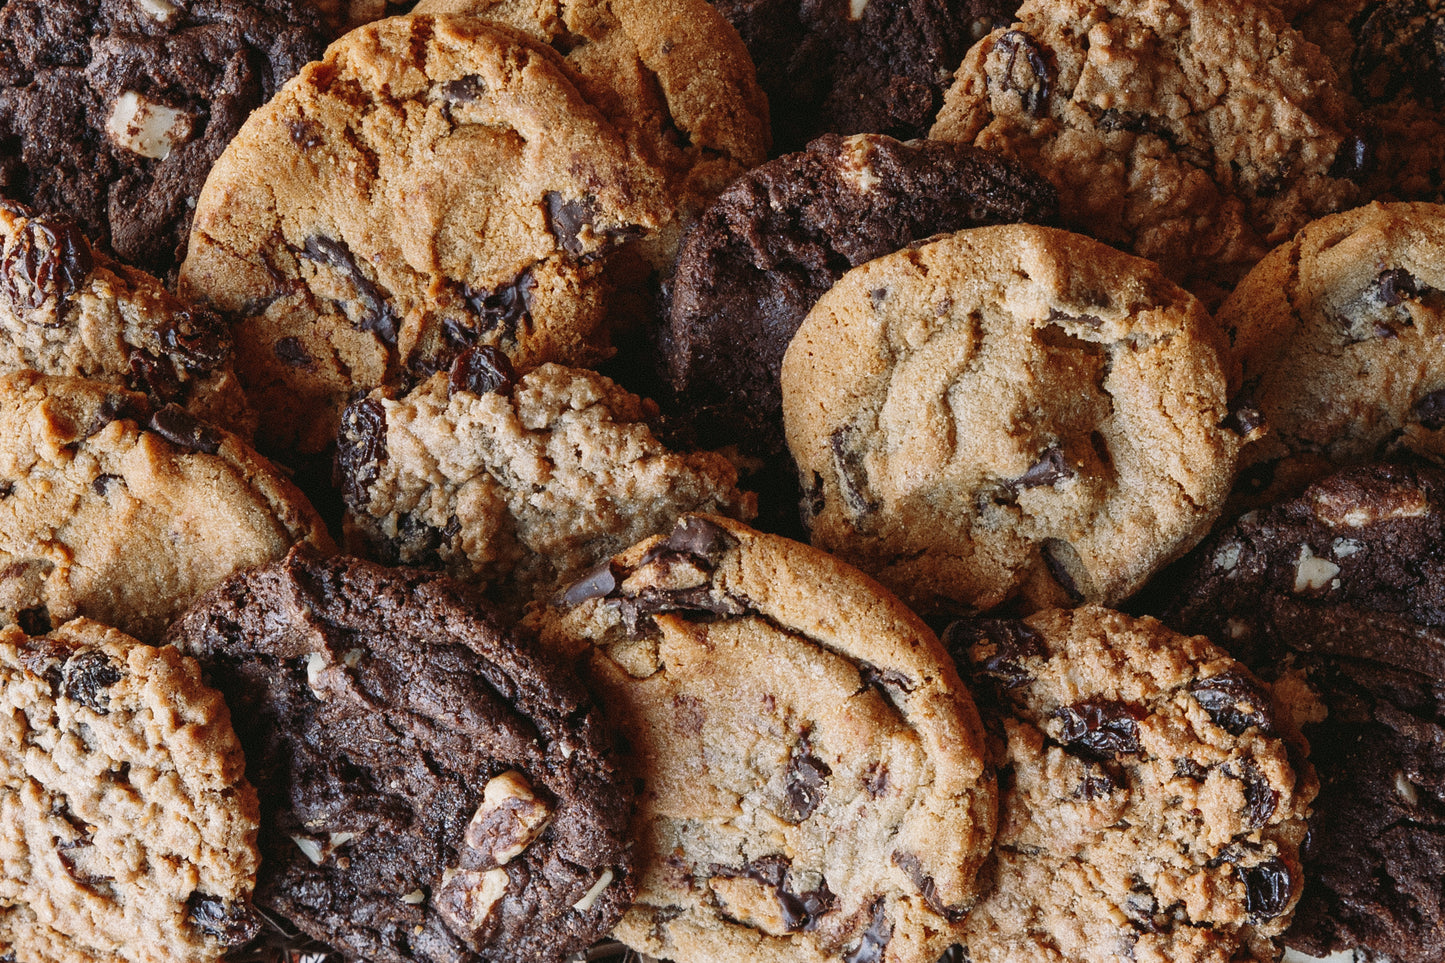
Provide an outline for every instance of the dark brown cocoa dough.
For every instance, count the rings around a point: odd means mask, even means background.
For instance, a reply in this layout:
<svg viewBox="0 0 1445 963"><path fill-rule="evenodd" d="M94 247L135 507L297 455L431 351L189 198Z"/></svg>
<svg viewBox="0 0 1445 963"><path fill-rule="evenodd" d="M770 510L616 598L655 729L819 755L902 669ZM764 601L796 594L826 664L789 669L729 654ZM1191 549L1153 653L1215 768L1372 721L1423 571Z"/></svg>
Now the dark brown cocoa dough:
<svg viewBox="0 0 1445 963"><path fill-rule="evenodd" d="M633 886L623 834L631 807L631 789L611 764L611 746L589 698L574 676L507 631L459 586L432 573L386 568L346 557L322 560L295 552L281 563L241 574L216 587L173 627L168 637L200 660L210 680L227 697L261 801L263 860L256 902L351 956L379 962L478 963L483 960L560 961L605 934L629 903Z"/></svg>

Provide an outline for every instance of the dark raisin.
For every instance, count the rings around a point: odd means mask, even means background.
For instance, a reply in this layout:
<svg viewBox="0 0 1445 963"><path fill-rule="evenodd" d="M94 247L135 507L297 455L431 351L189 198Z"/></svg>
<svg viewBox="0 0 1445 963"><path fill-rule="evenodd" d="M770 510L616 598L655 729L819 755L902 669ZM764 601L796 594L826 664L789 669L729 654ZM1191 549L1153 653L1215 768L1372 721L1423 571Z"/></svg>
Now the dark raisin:
<svg viewBox="0 0 1445 963"><path fill-rule="evenodd" d="M0 286L11 303L20 307L37 308L52 297L62 304L77 292L95 265L89 244L77 224L67 217L29 217L15 238L12 246L0 259Z"/></svg>
<svg viewBox="0 0 1445 963"><path fill-rule="evenodd" d="M885 915L885 900L878 898L872 905L869 924L861 936L857 944L846 949L843 955L843 963L881 963L892 934L892 928Z"/></svg>
<svg viewBox="0 0 1445 963"><path fill-rule="evenodd" d="M238 947L250 941L260 931L260 921L257 915L248 905L241 903L230 903L214 896L196 892L187 900L187 919L194 925L226 947Z"/></svg>
<svg viewBox="0 0 1445 963"><path fill-rule="evenodd" d="M826 796L828 778L831 774L831 768L813 753L808 734L804 733L793 749L784 773L787 810L783 815L784 819L793 824L800 824L811 816Z"/></svg>
<svg viewBox="0 0 1445 963"><path fill-rule="evenodd" d="M1268 780L1251 761L1245 760L1241 771L1236 771L1232 766L1226 766L1223 771L1228 775L1244 783L1245 811L1245 823L1252 828L1260 828L1267 824L1276 809L1280 794L1273 789Z"/></svg>
<svg viewBox="0 0 1445 963"><path fill-rule="evenodd" d="M1008 57L1000 84L1003 90L1019 92L1026 111L1032 116L1038 118L1046 114L1054 83L1054 71L1050 52L1029 34L1016 30L1010 30L1000 36L994 45Z"/></svg>
<svg viewBox="0 0 1445 963"><path fill-rule="evenodd" d="M1206 768L1193 760L1186 757L1179 757L1174 760L1174 773L1177 778L1187 778L1195 781L1202 782L1207 779L1208 773Z"/></svg>
<svg viewBox="0 0 1445 963"><path fill-rule="evenodd" d="M1075 790L1075 796L1086 801L1091 801L1106 798L1124 785L1123 775L1116 764L1097 762L1090 760L1080 760L1085 766L1085 772Z"/></svg>
<svg viewBox="0 0 1445 963"><path fill-rule="evenodd" d="M186 450L208 454L217 454L224 440L221 433L176 405L167 405L152 415L148 427L171 443Z"/></svg>
<svg viewBox="0 0 1445 963"><path fill-rule="evenodd" d="M869 481L863 453L856 448L856 436L858 432L850 425L845 425L834 432L830 439L830 449L832 453L835 472L846 510L855 519L864 518L876 512L881 505L871 495Z"/></svg>
<svg viewBox="0 0 1445 963"><path fill-rule="evenodd" d="M1260 684L1236 670L1230 670L1218 675L1196 681L1190 692L1215 723L1233 735L1240 735L1251 727L1258 727L1265 735L1274 735L1277 731L1269 695Z"/></svg>
<svg viewBox="0 0 1445 963"><path fill-rule="evenodd" d="M369 500L369 489L379 476L382 466L387 460L385 409L379 399L365 398L348 406L342 413L338 433L336 461L337 481L347 505L355 512L365 512Z"/></svg>
<svg viewBox="0 0 1445 963"><path fill-rule="evenodd" d="M1433 431L1438 431L1445 427L1445 388L1428 393L1412 405L1412 415L1414 419L1427 429Z"/></svg>
<svg viewBox="0 0 1445 963"><path fill-rule="evenodd" d="M1284 912L1292 894L1292 876L1287 866L1275 856L1249 868L1236 865L1236 872L1246 888L1246 909L1252 921L1261 922L1276 918Z"/></svg>
<svg viewBox="0 0 1445 963"><path fill-rule="evenodd" d="M130 352L126 387L146 394L162 404L179 402L184 399L185 389L174 367L168 359L156 357L147 352L136 349Z"/></svg>
<svg viewBox="0 0 1445 963"><path fill-rule="evenodd" d="M997 619L973 619L954 622L945 629L942 640L957 664L962 665L973 663L975 672L985 675L1009 689L1018 688L1031 682L1033 677L1024 666L1025 659L1034 658L1047 658L1047 650L1039 633L1021 621Z"/></svg>
<svg viewBox="0 0 1445 963"><path fill-rule="evenodd" d="M214 370L230 356L230 342L223 322L218 315L202 308L178 313L175 319L163 327L160 334L162 344L171 356L178 359L190 373L199 374Z"/></svg>
<svg viewBox="0 0 1445 963"><path fill-rule="evenodd" d="M109 705L108 688L121 680L122 674L101 651L89 650L81 652L68 660L62 670L62 696L100 714L107 714Z"/></svg>
<svg viewBox="0 0 1445 963"><path fill-rule="evenodd" d="M53 629L52 620L46 606L32 606L18 611L16 615L16 623L27 635L34 636L45 635Z"/></svg>
<svg viewBox="0 0 1445 963"><path fill-rule="evenodd" d="M1055 710L1054 716L1062 723L1060 742L1086 756L1101 760L1120 754L1137 753L1140 749L1138 738L1137 718L1138 710L1122 702L1105 701L1101 702L1081 702Z"/></svg>
<svg viewBox="0 0 1445 963"><path fill-rule="evenodd" d="M497 348L489 345L470 347L461 353L452 364L449 375L449 392L454 394L463 390L479 396L491 392L508 395L516 385L517 375L506 354Z"/></svg>
<svg viewBox="0 0 1445 963"><path fill-rule="evenodd" d="M380 287L362 272L350 250L343 242L320 236L314 236L307 239L300 254L304 258L325 264L343 273L352 284L359 308L358 316L351 318L352 325L359 330L374 333L387 347L395 348L400 318Z"/></svg>
<svg viewBox="0 0 1445 963"><path fill-rule="evenodd" d="M299 338L292 336L288 336L278 339L273 345L273 352L279 360L291 367L307 369L314 367L315 361Z"/></svg>

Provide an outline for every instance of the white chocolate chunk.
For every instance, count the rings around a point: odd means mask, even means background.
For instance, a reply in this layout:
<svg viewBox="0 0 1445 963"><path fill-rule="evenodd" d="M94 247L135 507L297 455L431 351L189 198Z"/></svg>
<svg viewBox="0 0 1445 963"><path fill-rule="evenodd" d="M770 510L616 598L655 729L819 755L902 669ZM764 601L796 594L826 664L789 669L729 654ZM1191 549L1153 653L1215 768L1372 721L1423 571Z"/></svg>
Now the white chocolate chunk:
<svg viewBox="0 0 1445 963"><path fill-rule="evenodd" d="M850 20L856 21L861 19L868 4L868 0L849 0L849 16Z"/></svg>
<svg viewBox="0 0 1445 963"><path fill-rule="evenodd" d="M870 193L881 181L871 165L872 151L871 144L873 135L860 134L851 136L845 139L842 160L844 165L843 174L850 181L860 193Z"/></svg>
<svg viewBox="0 0 1445 963"><path fill-rule="evenodd" d="M167 0L137 0L137 6L146 16L155 21L164 24L175 18L178 12L178 7Z"/></svg>
<svg viewBox="0 0 1445 963"><path fill-rule="evenodd" d="M599 878L583 897L573 904L573 909L579 912L586 912L590 910L598 898L614 880L614 872L610 869L606 869Z"/></svg>
<svg viewBox="0 0 1445 963"><path fill-rule="evenodd" d="M1213 561L1215 568L1224 571L1229 571L1235 568L1239 561L1242 554L1242 546L1236 542L1231 542L1222 546L1216 551Z"/></svg>
<svg viewBox="0 0 1445 963"><path fill-rule="evenodd" d="M150 101L133 91L125 91L114 103L107 125L107 133L116 144L142 156L155 159L165 159L177 144L185 142L191 135L191 121L188 115L167 106Z"/></svg>

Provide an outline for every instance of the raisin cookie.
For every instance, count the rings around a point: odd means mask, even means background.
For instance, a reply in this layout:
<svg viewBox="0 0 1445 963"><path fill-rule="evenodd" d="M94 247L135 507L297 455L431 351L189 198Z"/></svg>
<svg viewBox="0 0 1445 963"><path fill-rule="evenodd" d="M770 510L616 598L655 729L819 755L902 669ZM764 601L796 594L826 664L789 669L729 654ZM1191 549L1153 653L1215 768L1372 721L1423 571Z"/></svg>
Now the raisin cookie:
<svg viewBox="0 0 1445 963"><path fill-rule="evenodd" d="M1321 52L1286 24L1276 8L1246 0L1167 0L1155 3L1112 0L1029 0L1018 10L1018 23L995 31L968 52L930 136L1000 150L1029 164L1058 186L1066 224L1161 264L1166 274L1215 304L1247 268L1311 218L1352 205L1359 194L1351 174L1356 143L1336 73Z"/></svg>
<svg viewBox="0 0 1445 963"><path fill-rule="evenodd" d="M518 378L498 351L483 347L464 352L449 375L438 375L398 400L376 391L344 411L336 461L348 509L348 535L390 564L440 564L462 581L501 583L522 602L549 594L590 567L651 534L666 531L683 512L704 511L750 519L756 499L736 489L737 469L723 457L709 453L673 453L658 441L647 423L657 417L656 407L593 372L548 364Z"/></svg>
<svg viewBox="0 0 1445 963"><path fill-rule="evenodd" d="M1312 222L1253 269L1215 315L1230 338L1242 393L1270 426L1268 436L1242 453L1238 506L1265 504L1299 492L1305 485L1339 467L1369 460L1391 442L1445 458L1445 294L1445 205L1378 203Z"/></svg>
<svg viewBox="0 0 1445 963"><path fill-rule="evenodd" d="M211 427L173 404L152 410L144 396L100 382L23 372L0 376L0 624L15 623L35 635L78 615L99 619L145 641L153 641L196 596L235 570L281 557L297 541L332 549L330 537L307 501L274 467L233 434Z"/></svg>
<svg viewBox="0 0 1445 963"><path fill-rule="evenodd" d="M1195 963L1277 959L1274 939L1286 929L1304 883L1299 857L1309 805L1317 788L1309 772L1297 772L1269 693L1244 667L1202 637L1178 636L1159 623L1091 606L1038 613L1025 621L969 620L950 625L943 638L960 665L987 693L981 710L1000 742L1000 818L990 890L964 923L967 958L1002 963L1144 960Z"/></svg>
<svg viewBox="0 0 1445 963"><path fill-rule="evenodd" d="M464 590L444 577L338 557L322 561L298 550L279 563L235 575L204 596L170 631L167 638L198 659L232 705L262 803L262 869L255 900L353 957L382 962L472 963L500 959L556 963L605 934L630 901L633 880L623 836L633 795L614 766L601 722L577 678L501 628Z"/></svg>
<svg viewBox="0 0 1445 963"><path fill-rule="evenodd" d="M1087 601L1108 604L1127 598L1156 568L1182 554L1204 535L1228 492L1242 439L1226 406L1226 387L1211 319L1198 301L1163 277L1157 266L1083 237L1043 226L1011 225L962 231L870 262L851 271L817 302L787 350L781 374L788 445L798 466L813 542L868 571L920 609L991 609L1014 598L1031 609Z"/></svg>
<svg viewBox="0 0 1445 963"><path fill-rule="evenodd" d="M1248 514L1201 547L1181 573L1165 620L1185 632L1207 632L1266 677L1278 677L1276 692L1292 684L1321 785L1304 854L1307 883L1287 942L1316 956L1358 946L1399 963L1439 963L1445 943L1445 767L1440 751L1445 727L1445 472L1429 467L1375 465L1348 469L1315 483L1298 498Z"/></svg>
<svg viewBox="0 0 1445 963"><path fill-rule="evenodd" d="M162 276L172 272L183 255L195 202L208 172L251 111L274 95L305 63L320 56L326 41L316 9L306 0L9 0L0 10L0 196L23 202L43 213L73 215L90 238L114 250L124 260Z"/></svg>
<svg viewBox="0 0 1445 963"><path fill-rule="evenodd" d="M594 569L539 616L544 643L574 658L621 728L642 795L630 834L638 860L638 895L613 935L636 949L681 963L836 960L935 963L976 894L975 874L992 840L995 791L974 706L935 637L919 619L863 575L815 549L717 517L689 515L668 535L648 539Z"/></svg>
<svg viewBox="0 0 1445 963"><path fill-rule="evenodd" d="M769 162L734 182L690 228L679 252L661 350L680 416L696 424L703 445L737 444L750 453L773 455L784 451L779 374L784 351L810 308L848 269L934 234L989 224L1053 219L1058 201L1049 182L996 155L964 146L924 141L904 144L886 136L863 134L845 138L826 134L801 151Z"/></svg>
<svg viewBox="0 0 1445 963"><path fill-rule="evenodd" d="M95 622L78 619L34 639L13 625L0 629L0 854L0 943L7 959L36 963L212 961L245 942L259 929L249 902L258 864L256 793L243 776L246 764L221 695L203 684L199 667L172 647L153 648Z"/></svg>
<svg viewBox="0 0 1445 963"><path fill-rule="evenodd" d="M318 452L334 439L341 411L354 390L414 383L448 367L461 351L476 343L498 346L523 370L547 360L584 364L607 356L608 264L625 242L661 228L667 217L664 172L632 150L622 130L574 85L574 73L557 52L508 28L470 18L413 16L382 20L351 32L254 116L217 165L201 196L180 288L211 304L233 320L239 374L261 416L258 437L264 446Z"/></svg>
<svg viewBox="0 0 1445 963"><path fill-rule="evenodd" d="M156 278L95 252L74 222L62 216L35 215L18 205L0 201L0 371L35 370L45 374L69 375L122 384L147 394L157 407L175 402L201 418L248 437L254 430L254 418L230 363L231 339L225 324L211 312L188 307L169 294Z"/></svg>

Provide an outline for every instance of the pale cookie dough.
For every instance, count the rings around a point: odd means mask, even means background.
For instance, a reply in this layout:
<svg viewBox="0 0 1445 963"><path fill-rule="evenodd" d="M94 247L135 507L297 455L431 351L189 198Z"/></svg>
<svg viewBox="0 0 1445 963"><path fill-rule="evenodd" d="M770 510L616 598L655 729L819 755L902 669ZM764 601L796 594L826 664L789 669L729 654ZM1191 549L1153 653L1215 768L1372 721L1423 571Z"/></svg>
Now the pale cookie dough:
<svg viewBox="0 0 1445 963"><path fill-rule="evenodd" d="M1232 963L1245 960L1273 961L1304 883L1299 854L1316 785L1311 771L1300 772L1267 688L1203 636L1178 636L1153 619L1136 619L1096 607L1038 613L1025 621L971 620L951 625L943 637L962 669L979 682L984 717L999 744L1001 797L999 830L989 893L964 922L967 959L992 963L1110 963L1123 959L1152 963Z"/></svg>
<svg viewBox="0 0 1445 963"><path fill-rule="evenodd" d="M151 410L144 396L98 382L23 372L0 377L0 624L15 623L35 635L78 615L101 619L145 641L153 641L196 596L233 571L281 557L295 542L306 541L324 550L333 548L329 535L304 496L269 463L234 435L204 424L174 405Z"/></svg>
<svg viewBox="0 0 1445 963"><path fill-rule="evenodd" d="M499 346L523 370L547 360L589 364L610 354L608 265L629 253L626 243L660 230L671 215L665 172L633 150L608 105L591 102L575 85L576 75L558 53L509 28L466 17L408 16L370 23L335 43L249 121L217 164L200 199L180 289L213 305L234 322L238 372L261 416L258 439L263 446L317 452L333 441L340 412L356 389L411 384L449 366L460 352L477 343Z"/></svg>
<svg viewBox="0 0 1445 963"><path fill-rule="evenodd" d="M1086 601L1110 604L1128 597L1155 570L1202 538L1229 490L1244 429L1226 407L1225 381L1210 317L1199 302L1163 277L1156 266L1077 235L1041 227L1015 225L962 231L855 267L817 302L788 348L781 373L788 443L798 467L813 543L865 569L921 610L991 609L1014 598L1032 608Z"/></svg>
<svg viewBox="0 0 1445 963"><path fill-rule="evenodd" d="M346 409L339 444L338 473L348 505L348 538L391 564L440 564L462 581L499 584L521 602L547 595L592 566L647 536L669 530L679 516L690 511L721 513L748 520L755 512L756 497L737 490L737 469L722 456L707 452L674 453L657 440L648 422L657 419L657 408L594 372L548 364L514 381L510 369L492 367L484 356L464 355L450 377L440 374L399 399L377 391ZM495 374L500 381L476 381Z"/></svg>
<svg viewBox="0 0 1445 963"><path fill-rule="evenodd" d="M6 959L23 963L204 963L247 941L260 926L249 902L258 866L256 793L244 778L245 761L220 694L203 684L198 664L172 647L152 648L96 622L80 619L34 639L13 625L0 630L0 946Z"/></svg>
<svg viewBox="0 0 1445 963"><path fill-rule="evenodd" d="M574 659L622 731L642 793L630 832L638 863L638 896L613 934L637 950L681 963L871 961L875 963L936 963L977 895L975 875L993 837L995 789L973 703L932 632L912 613L859 572L810 547L717 517L690 515L671 532L636 545L575 583L539 618L544 644Z"/></svg>

